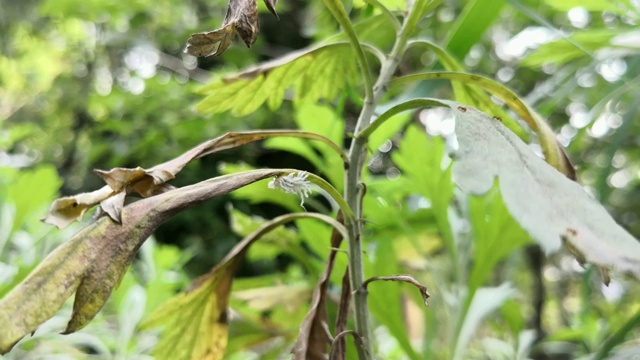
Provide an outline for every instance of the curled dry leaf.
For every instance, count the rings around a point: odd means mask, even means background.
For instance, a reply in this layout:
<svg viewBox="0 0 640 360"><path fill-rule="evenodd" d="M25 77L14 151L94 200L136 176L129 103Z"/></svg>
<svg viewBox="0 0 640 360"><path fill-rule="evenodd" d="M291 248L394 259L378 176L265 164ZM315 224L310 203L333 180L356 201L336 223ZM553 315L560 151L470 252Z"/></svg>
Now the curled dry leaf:
<svg viewBox="0 0 640 360"><path fill-rule="evenodd" d="M211 54L216 45L219 45L213 55L216 56L220 55L231 45L236 33L240 36L247 46L251 47L256 40L259 29L257 6L257 0L230 0L228 6L227 12L221 28L213 31L197 33L191 35L187 42L186 52L191 55L199 57L207 56ZM277 0L264 0L267 7L272 14L278 18L275 8Z"/></svg>
<svg viewBox="0 0 640 360"><path fill-rule="evenodd" d="M490 190L497 179L505 205L516 221L548 252L557 251L564 241L579 259L596 265L602 269L614 269L624 272L630 272L640 279L640 243L612 219L603 206L596 201L577 183L572 181L533 153L529 147L500 122L473 108L450 101L439 101L452 109L456 117L455 134L458 147L451 152L454 159L453 174L454 181L465 191L472 194L483 194Z"/></svg>
<svg viewBox="0 0 640 360"><path fill-rule="evenodd" d="M72 316L64 333L74 332L84 327L100 310L113 290L119 283L139 248L156 227L176 213L209 199L229 192L256 181L288 173L292 170L254 170L215 178L132 203L122 209L122 224L117 224L105 217L82 230L71 239L52 252L31 274L0 301L0 353L6 353L24 336L33 332L45 321L54 315L72 294L76 293Z"/></svg>
<svg viewBox="0 0 640 360"><path fill-rule="evenodd" d="M309 132L294 130L261 130L259 131L231 132L202 143L171 160L148 169L138 168L115 168L108 171L96 170L97 174L106 182L107 186L93 192L57 199L52 205L47 216L42 220L59 228L64 228L74 221L79 220L88 209L96 205L100 204L102 210L110 216L115 222L121 222L120 213L124 204L124 193L136 193L144 198L164 193L174 188L166 183L171 180L189 163L195 159L220 151L236 147L251 142L273 137L294 137L320 141L328 145L333 149L346 161L347 157L340 146L324 136ZM110 199L115 195L117 199Z"/></svg>
<svg viewBox="0 0 640 360"><path fill-rule="evenodd" d="M79 194L73 196L65 197L55 200L52 204L47 215L41 220L62 229L82 217L87 210L91 208L112 196L115 192L109 186L105 186L92 192Z"/></svg>
<svg viewBox="0 0 640 360"><path fill-rule="evenodd" d="M179 360L200 359L215 360L222 359L225 351L228 333L227 316L227 306L234 273L250 246L264 235L276 227L293 220L303 218L312 218L326 222L338 229L342 234L346 234L346 229L335 220L325 215L314 213L294 213L277 217L264 224L234 247L221 262L208 273L195 280L185 292L171 299L140 325L144 328L163 327L164 331L159 344L154 348L154 353L159 360Z"/></svg>

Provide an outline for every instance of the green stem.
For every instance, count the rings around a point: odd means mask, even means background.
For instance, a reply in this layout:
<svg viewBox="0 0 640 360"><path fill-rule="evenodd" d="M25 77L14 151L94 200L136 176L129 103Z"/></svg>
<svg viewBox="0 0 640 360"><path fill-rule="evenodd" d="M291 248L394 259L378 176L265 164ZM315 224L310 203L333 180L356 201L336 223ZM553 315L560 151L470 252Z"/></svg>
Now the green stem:
<svg viewBox="0 0 640 360"><path fill-rule="evenodd" d="M349 274L351 286L354 291L355 324L356 332L363 338L364 348L357 347L359 359L371 359L373 352L372 336L367 301L367 288L362 286L364 279L363 253L361 233L362 227L361 221L363 214L359 191L362 171L366 157L367 138L358 136L371 124L375 110L386 90L386 84L397 69L401 56L404 54L409 36L414 29L414 18L411 13L405 20L399 32L394 45L390 53L382 63L379 75L373 87L373 91L366 93L364 104L357 121L352 142L349 151L349 165L345 173L344 197L349 208L354 210L355 217L358 221L352 224L347 225L349 252Z"/></svg>

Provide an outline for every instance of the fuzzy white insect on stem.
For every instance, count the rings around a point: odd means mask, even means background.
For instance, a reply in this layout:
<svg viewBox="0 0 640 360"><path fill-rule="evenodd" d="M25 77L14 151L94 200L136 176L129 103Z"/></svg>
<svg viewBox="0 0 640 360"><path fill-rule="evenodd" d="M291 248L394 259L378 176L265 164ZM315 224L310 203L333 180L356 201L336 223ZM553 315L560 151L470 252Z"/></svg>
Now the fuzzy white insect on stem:
<svg viewBox="0 0 640 360"><path fill-rule="evenodd" d="M300 204L304 209L304 199L309 197L309 196L312 191L312 183L306 179L309 174L304 171L299 171L297 172L292 172L284 176L276 177L269 182L268 187L271 189L280 189L291 194L298 195L301 200Z"/></svg>

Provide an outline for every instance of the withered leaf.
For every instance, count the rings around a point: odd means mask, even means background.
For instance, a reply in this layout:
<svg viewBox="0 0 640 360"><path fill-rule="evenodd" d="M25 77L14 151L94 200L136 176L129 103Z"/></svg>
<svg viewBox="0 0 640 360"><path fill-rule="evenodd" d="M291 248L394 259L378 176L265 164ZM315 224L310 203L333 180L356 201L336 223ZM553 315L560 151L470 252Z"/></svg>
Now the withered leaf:
<svg viewBox="0 0 640 360"><path fill-rule="evenodd" d="M327 260L322 274L313 292L310 308L300 327L298 336L292 350L293 360L323 360L327 358L328 354L328 348L331 343L328 332L327 315L325 304L326 298L326 294L329 283L329 278L333 269L337 250L344 239L338 231L334 229L331 236L331 251ZM337 220L342 223L343 219L342 213L339 213ZM348 312L348 309L339 309Z"/></svg>
<svg viewBox="0 0 640 360"><path fill-rule="evenodd" d="M93 192L57 199L52 205L47 216L42 220L63 229L74 221L79 220L88 209L98 204L115 222L120 222L119 214L124 203L124 197L121 193L136 193L144 198L164 193L174 188L166 183L171 180L189 163L195 159L220 151L243 145L250 142L257 141L272 137L294 137L320 141L326 143L346 160L347 158L341 147L326 137L314 133L296 130L262 130L258 131L231 132L202 143L171 160L148 169L138 168L115 168L108 171L99 170L95 171L108 185ZM118 196L118 199L108 200L111 196Z"/></svg>
<svg viewBox="0 0 640 360"><path fill-rule="evenodd" d="M341 228L341 232L345 233L344 227L328 216L315 213L294 213L277 217L265 223L255 231L246 237L229 252L222 261L208 273L195 280L189 287L186 292L176 296L163 305L140 325L144 328L163 327L164 331L159 344L154 348L154 353L159 360L181 360L196 359L217 360L222 359L226 348L228 330L226 313L234 273L251 245L265 234L278 226L290 221L301 218L314 218Z"/></svg>
<svg viewBox="0 0 640 360"><path fill-rule="evenodd" d="M55 200L52 204L47 215L41 220L62 229L82 217L87 210L107 199L115 193L109 186L105 186L92 192L78 194L73 196L65 197Z"/></svg>
<svg viewBox="0 0 640 360"><path fill-rule="evenodd" d="M226 15L221 28L213 31L197 33L191 35L187 42L186 52L191 55L201 57L210 55L216 45L218 46L213 56L219 56L230 46L236 33L240 36L247 46L250 48L256 40L259 29L257 6L257 0L230 0L228 6ZM275 10L276 0L265 0L265 3L270 12L277 18L279 18Z"/></svg>
<svg viewBox="0 0 640 360"><path fill-rule="evenodd" d="M194 205L262 179L281 175L292 170L270 170L251 171L218 177L135 202L122 209L122 224L117 224L105 217L82 230L47 256L43 262L23 281L0 301L0 354L9 351L18 340L36 330L39 325L54 315L72 294L76 293L72 316L64 333L69 333L79 330L87 324L103 306L114 288L118 285L140 246L156 227L173 215Z"/></svg>

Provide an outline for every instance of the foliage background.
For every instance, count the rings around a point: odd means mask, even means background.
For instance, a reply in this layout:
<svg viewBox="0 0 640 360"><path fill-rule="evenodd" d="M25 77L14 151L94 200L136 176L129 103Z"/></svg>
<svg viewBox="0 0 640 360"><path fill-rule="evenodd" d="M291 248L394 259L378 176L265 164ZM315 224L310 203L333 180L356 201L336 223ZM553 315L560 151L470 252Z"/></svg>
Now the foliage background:
<svg viewBox="0 0 640 360"><path fill-rule="evenodd" d="M62 0L1 1L0 6L0 200L0 296L10 290L54 247L83 225L59 232L37 221L57 194L66 195L96 188L100 180L90 171L95 168L150 166L176 155L198 143L231 130L317 126L316 118L334 126L352 127L358 104L351 94L341 94L337 102L295 105L287 101L274 113L264 106L248 116L196 113L193 106L203 99L197 89L217 77L310 45L338 31L320 1L283 0L279 7L279 23L261 7L261 34L251 50L236 42L221 58L199 60L183 55L184 41L191 33L219 27L226 5L223 1L134 0L129 2ZM444 46L473 72L494 77L514 89L546 116L578 166L579 179L637 239L640 235L640 123L637 111L640 37L637 31L640 5L633 1L468 1L448 1L420 25L420 35ZM426 138L416 129L422 124L431 136L441 132L438 121L420 113L402 137L376 143L369 165L371 194L387 199L382 202L369 198L371 275L407 272L419 274L439 298L428 311L416 310L412 293L397 285L372 285L371 310L380 327L376 332L384 358L446 358L461 332L447 324L446 287L437 282L466 283L467 289L511 280L519 294L499 305L499 315L486 320L471 340L469 357L509 358L525 328L535 328L536 270L523 261L531 256L519 246L525 240L492 197L468 203L470 223L443 225L437 197L454 191L450 183L432 180L440 171L438 154L442 146L436 138ZM56 335L70 312L67 308L6 357L31 358L54 353L71 359L87 355L148 358L158 333L138 330L137 323L196 276L210 269L258 220L244 213L270 218L291 209L298 202L251 201L256 189L207 203L166 223L142 250L138 261L98 319L82 332L64 337ZM247 345L263 344L250 350L265 358L283 355L306 309L305 304L328 248L310 240L329 230L315 224L302 223L254 249L241 271L232 307L245 315L231 328L230 358L244 358ZM540 269L547 293L540 333L549 335L536 349L540 357L555 353L571 358L595 352L638 308L638 287L617 276L608 289L601 286L597 274L580 269L571 258L561 255L551 259ZM185 169L174 185L188 184L232 170L239 161L253 167L290 167L319 172L324 155L317 151L269 141L265 146L251 145L198 161ZM505 261L487 260L486 279L473 273L474 260L497 239L508 238ZM473 227L474 244L461 248L456 258L443 249L443 241L456 226ZM401 72L438 67L437 59L428 52L414 48L402 62ZM448 82L424 83L415 90L426 96L452 97ZM348 4L356 20L365 20L376 14L359 0ZM393 39L393 29L379 28L367 40L383 46ZM413 193L428 199L432 206L424 210L416 199L416 211L400 199ZM404 7L404 1L382 1L393 10ZM342 132L328 126L323 131L339 138ZM277 306L284 295L299 301ZM341 283L338 270L333 283Z"/></svg>

